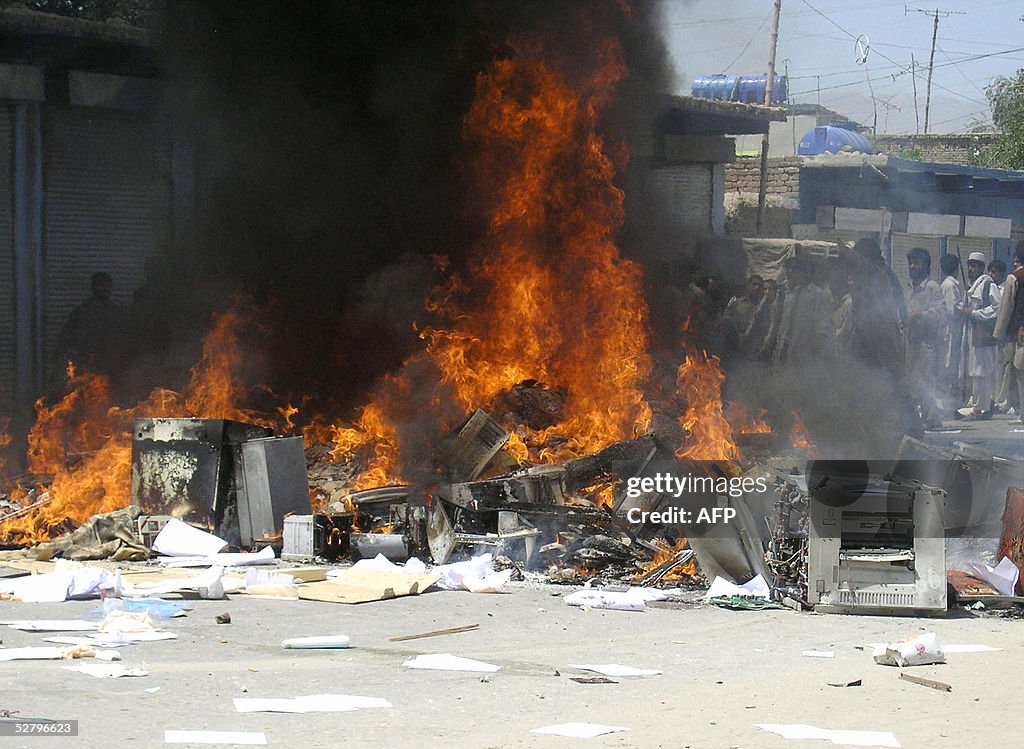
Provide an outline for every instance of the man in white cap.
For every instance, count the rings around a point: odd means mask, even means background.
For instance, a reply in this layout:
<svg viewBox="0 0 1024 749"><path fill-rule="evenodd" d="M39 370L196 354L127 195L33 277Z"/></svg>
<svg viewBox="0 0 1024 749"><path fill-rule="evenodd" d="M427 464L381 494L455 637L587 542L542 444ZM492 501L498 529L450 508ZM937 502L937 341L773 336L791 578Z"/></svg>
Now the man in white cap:
<svg viewBox="0 0 1024 749"><path fill-rule="evenodd" d="M999 304L999 295L992 278L985 273L986 259L983 252L971 252L967 262L967 275L970 286L965 296L961 313L967 322L966 329L967 356L965 366L965 374L971 386L973 408L960 409L960 414L968 418L981 419L991 418L993 403L992 377L996 367L998 354L997 342L993 335Z"/></svg>

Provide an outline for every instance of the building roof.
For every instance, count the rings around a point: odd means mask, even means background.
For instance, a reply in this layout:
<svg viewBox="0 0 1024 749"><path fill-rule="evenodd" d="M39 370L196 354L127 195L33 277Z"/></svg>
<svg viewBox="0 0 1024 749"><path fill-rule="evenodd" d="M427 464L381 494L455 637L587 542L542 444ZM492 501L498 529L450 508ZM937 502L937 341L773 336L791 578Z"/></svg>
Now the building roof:
<svg viewBox="0 0 1024 749"><path fill-rule="evenodd" d="M149 46L151 42L151 33L147 30L116 21L102 22L33 11L23 7L0 7L0 31L13 32L24 35L40 35L95 42L103 42L135 46Z"/></svg>
<svg viewBox="0 0 1024 749"><path fill-rule="evenodd" d="M732 135L765 133L771 121L786 121L786 110L781 108L685 96L666 96L655 122L655 128L662 133L678 135Z"/></svg>
<svg viewBox="0 0 1024 749"><path fill-rule="evenodd" d="M921 162L888 155L867 155L859 153L838 153L836 154L824 154L812 157L803 157L802 166L808 168L846 168L857 169L867 166L891 173L916 174L928 174L938 176L993 180L1009 182L1024 182L1024 171L999 169L944 163Z"/></svg>

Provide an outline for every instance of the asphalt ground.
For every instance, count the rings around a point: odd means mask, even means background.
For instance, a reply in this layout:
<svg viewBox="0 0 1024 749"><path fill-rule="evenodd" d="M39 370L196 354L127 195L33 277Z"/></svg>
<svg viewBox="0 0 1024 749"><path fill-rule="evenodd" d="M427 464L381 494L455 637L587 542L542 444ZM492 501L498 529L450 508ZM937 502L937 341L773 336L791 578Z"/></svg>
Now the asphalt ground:
<svg viewBox="0 0 1024 749"><path fill-rule="evenodd" d="M457 747L464 749L523 747L748 747L762 749L832 746L820 740L788 740L756 728L758 723L808 724L823 728L892 731L903 748L1022 746L1016 721L1024 706L1019 680L1024 668L1024 624L1019 620L956 611L942 619L826 615L785 610L733 611L693 602L655 604L645 612L586 610L565 605L563 598L575 588L513 582L504 594L432 591L418 596L356 605L257 599L238 594L221 601L195 600L187 616L164 621L178 639L134 644L121 649L124 665L146 667L148 677L101 679L63 669L68 661L0 661L0 708L22 716L79 720L78 737L3 737L0 747L163 747L165 730L263 731L270 747ZM906 668L908 673L951 685L949 693L900 680L899 669L875 664L865 644L903 639L934 630L942 643L983 644L1003 651L949 655L947 664ZM237 713L231 700L236 697L293 697L324 692L386 698L393 706L340 713ZM0 619L85 618L97 601L34 604L0 601ZM448 652L501 666L496 674L409 670L401 664L412 655ZM593 676L571 664L612 663L664 671L661 675L612 679L617 683L581 684L570 678ZM529 729L575 721L626 727L630 730L588 740L533 734ZM353 643L348 650L293 651L280 647L284 638L346 633ZM4 647L41 645L44 635L0 627ZM391 637L479 623L475 631L392 643ZM831 651L835 658L802 657L803 650ZM230 613L230 625L215 622L221 613ZM858 680L859 687L828 686Z"/></svg>

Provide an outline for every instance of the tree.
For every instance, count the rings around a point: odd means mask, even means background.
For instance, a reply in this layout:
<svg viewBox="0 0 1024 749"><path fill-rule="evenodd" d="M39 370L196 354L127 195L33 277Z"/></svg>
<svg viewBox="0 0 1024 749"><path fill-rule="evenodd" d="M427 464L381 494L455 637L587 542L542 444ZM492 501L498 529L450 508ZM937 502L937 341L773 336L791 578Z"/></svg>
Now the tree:
<svg viewBox="0 0 1024 749"><path fill-rule="evenodd" d="M1024 67L1012 77L999 76L986 87L985 92L992 110L992 120L998 132L997 142L991 154L991 165L1009 169L1024 169Z"/></svg>

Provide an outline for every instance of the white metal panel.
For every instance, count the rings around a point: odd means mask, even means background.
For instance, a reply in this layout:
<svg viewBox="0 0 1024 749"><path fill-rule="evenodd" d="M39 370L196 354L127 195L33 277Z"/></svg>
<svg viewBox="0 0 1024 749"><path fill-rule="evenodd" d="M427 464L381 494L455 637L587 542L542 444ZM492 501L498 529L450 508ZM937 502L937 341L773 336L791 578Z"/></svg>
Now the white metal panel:
<svg viewBox="0 0 1024 749"><path fill-rule="evenodd" d="M862 209L835 207L835 229L846 231L871 232L877 233L881 231L884 214L883 209Z"/></svg>
<svg viewBox="0 0 1024 749"><path fill-rule="evenodd" d="M1010 238L1012 222L1010 219L974 216L966 216L964 235L970 237Z"/></svg>
<svg viewBox="0 0 1024 749"><path fill-rule="evenodd" d="M131 114L97 109L47 107L44 123L44 210L45 214L44 329L47 367L54 367L59 331L74 308L88 296L90 275L101 270L113 276L115 301L128 305L134 289L143 283L145 258L164 249L169 233L171 197L169 143L164 125Z"/></svg>
<svg viewBox="0 0 1024 749"><path fill-rule="evenodd" d="M994 255L993 250L993 244L991 239L973 236L954 236L947 239L947 252L957 255L958 249L964 263L966 263L969 254L973 252L981 252L985 254L986 260L986 264L992 260Z"/></svg>
<svg viewBox="0 0 1024 749"><path fill-rule="evenodd" d="M0 405L5 413L11 413L6 406L12 403L15 396L15 316L14 311L15 289L14 285L13 202L14 191L12 154L13 140L13 112L11 106L0 106Z"/></svg>
<svg viewBox="0 0 1024 749"><path fill-rule="evenodd" d="M900 280L905 290L910 284L908 262L906 256L911 249L918 247L928 250L931 256L931 271L930 278L939 282L941 275L939 264L941 255L943 238L931 235L921 235L894 233L891 235L892 259L891 265L894 272Z"/></svg>
<svg viewBox="0 0 1024 749"><path fill-rule="evenodd" d="M960 234L961 219L960 215L918 213L912 212L908 214L907 234L948 236Z"/></svg>

